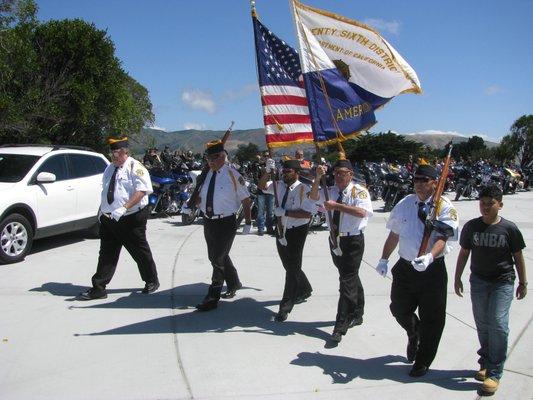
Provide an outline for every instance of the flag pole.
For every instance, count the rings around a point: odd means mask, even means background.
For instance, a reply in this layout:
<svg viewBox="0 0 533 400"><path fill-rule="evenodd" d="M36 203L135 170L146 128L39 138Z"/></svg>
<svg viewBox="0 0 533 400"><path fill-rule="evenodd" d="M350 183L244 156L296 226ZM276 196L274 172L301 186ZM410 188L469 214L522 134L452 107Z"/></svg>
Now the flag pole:
<svg viewBox="0 0 533 400"><path fill-rule="evenodd" d="M278 191L277 182L278 184L277 173L276 167L275 170L270 173L273 184L274 198L275 208L279 207ZM281 218L277 218L276 225L277 238L279 239L281 244L284 240L284 232L285 232ZM250 0L252 18L259 18L255 7L255 0ZM271 147L268 143L265 135L265 140L266 146L268 150L269 158L273 159L273 151ZM256 68L257 74L259 74L259 70L256 59ZM281 128L281 124L275 119L276 124ZM258 78L259 81L259 75Z"/></svg>

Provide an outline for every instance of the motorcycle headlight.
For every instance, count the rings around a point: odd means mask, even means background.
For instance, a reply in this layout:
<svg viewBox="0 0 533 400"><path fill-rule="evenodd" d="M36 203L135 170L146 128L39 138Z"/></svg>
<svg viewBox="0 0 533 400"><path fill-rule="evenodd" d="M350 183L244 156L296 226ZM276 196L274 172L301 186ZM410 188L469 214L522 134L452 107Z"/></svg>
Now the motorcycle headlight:
<svg viewBox="0 0 533 400"><path fill-rule="evenodd" d="M156 182L152 182L153 189L154 188L159 188L160 186L160 184Z"/></svg>

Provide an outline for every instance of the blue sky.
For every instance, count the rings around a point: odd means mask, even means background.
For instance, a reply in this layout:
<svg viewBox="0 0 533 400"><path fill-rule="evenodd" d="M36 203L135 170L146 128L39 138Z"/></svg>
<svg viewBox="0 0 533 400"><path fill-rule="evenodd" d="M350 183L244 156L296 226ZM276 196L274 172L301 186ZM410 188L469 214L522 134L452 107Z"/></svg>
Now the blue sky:
<svg viewBox="0 0 533 400"><path fill-rule="evenodd" d="M378 122L371 131L392 130L402 134L426 132L449 132L467 136L478 135L495 142L507 133L512 123L521 115L533 113L533 48L531 44L533 0L513 0L506 2L491 0L404 1L384 0L377 2L364 2L352 0L309 0L304 3L364 22L374 27L395 47L417 72L424 93L420 95L406 94L397 97L376 114ZM257 83L252 25L249 0L37 0L40 20L81 18L106 31L116 46L116 54L129 74L148 89L156 118L155 126L168 131L192 128L223 130L235 119L235 129L262 128L262 114ZM262 22L292 46L297 46L288 0L256 0L256 7Z"/></svg>

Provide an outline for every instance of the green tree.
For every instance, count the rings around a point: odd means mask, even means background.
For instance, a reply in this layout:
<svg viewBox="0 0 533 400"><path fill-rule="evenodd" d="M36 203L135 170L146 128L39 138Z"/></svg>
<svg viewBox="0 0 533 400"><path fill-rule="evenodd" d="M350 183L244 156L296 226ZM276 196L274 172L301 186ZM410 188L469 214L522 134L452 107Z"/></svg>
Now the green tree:
<svg viewBox="0 0 533 400"><path fill-rule="evenodd" d="M0 0L0 31L19 25L29 24L32 25L36 24L37 20L36 16L37 10L37 6L34 0Z"/></svg>
<svg viewBox="0 0 533 400"><path fill-rule="evenodd" d="M254 160L256 155L260 154L259 147L255 144L250 142L247 145L243 144L238 145L237 150L234 157L241 163L247 161L252 161Z"/></svg>
<svg viewBox="0 0 533 400"><path fill-rule="evenodd" d="M514 122L510 129L510 133L504 137L496 148L492 150L493 158L501 163L510 162L515 162L524 167L533 161L533 115L523 115Z"/></svg>
<svg viewBox="0 0 533 400"><path fill-rule="evenodd" d="M88 146L101 150L106 148L106 139L110 136L120 134L131 136L139 135L143 126L152 123L154 119L147 90L124 71L115 55L114 44L104 31L96 29L94 25L80 20L60 20L34 25L21 23L2 32L0 71L0 138L3 142L71 144Z"/></svg>
<svg viewBox="0 0 533 400"><path fill-rule="evenodd" d="M358 163L364 160L371 161L381 161L384 157L388 162L398 161L401 163L406 163L410 154L416 157L425 156L427 152L421 144L406 139L402 136L390 132L386 133L368 134L359 137L355 140L346 141L343 145L345 149L347 158Z"/></svg>
<svg viewBox="0 0 533 400"><path fill-rule="evenodd" d="M452 150L452 155L456 160L461 158L466 159L470 157L471 159L485 158L484 154L487 154L487 148L482 138L478 136L471 136L467 141L455 144Z"/></svg>

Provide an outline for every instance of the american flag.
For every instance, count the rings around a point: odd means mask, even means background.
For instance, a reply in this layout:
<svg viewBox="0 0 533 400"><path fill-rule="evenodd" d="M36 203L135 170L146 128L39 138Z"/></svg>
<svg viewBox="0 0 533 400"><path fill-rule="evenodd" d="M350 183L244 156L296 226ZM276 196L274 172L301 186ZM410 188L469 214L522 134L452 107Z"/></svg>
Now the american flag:
<svg viewBox="0 0 533 400"><path fill-rule="evenodd" d="M313 142L313 136L308 106L301 69L299 57L296 51L285 42L275 35L254 16L253 19L258 72L266 135L266 142L268 147L279 147L288 146L295 143Z"/></svg>

